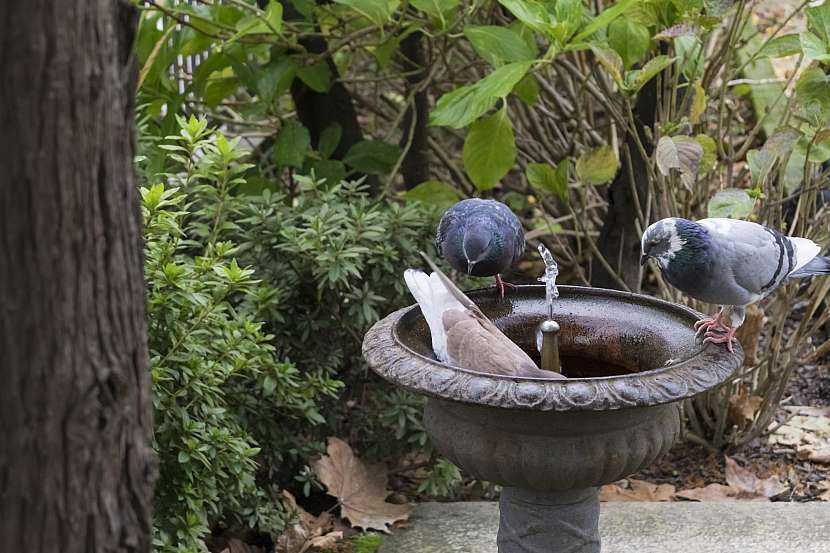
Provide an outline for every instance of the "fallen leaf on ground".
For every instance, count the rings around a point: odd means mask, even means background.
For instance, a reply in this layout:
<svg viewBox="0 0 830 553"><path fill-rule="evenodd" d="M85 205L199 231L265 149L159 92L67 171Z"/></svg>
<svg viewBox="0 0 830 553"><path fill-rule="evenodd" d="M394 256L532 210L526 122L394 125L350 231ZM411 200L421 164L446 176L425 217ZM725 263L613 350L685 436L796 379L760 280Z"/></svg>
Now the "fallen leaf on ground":
<svg viewBox="0 0 830 553"><path fill-rule="evenodd" d="M830 439L825 439L820 441L799 446L797 449L797 455L799 459L806 460L821 464L830 464Z"/></svg>
<svg viewBox="0 0 830 553"><path fill-rule="evenodd" d="M676 489L672 484L656 484L642 480L628 479L628 489L616 484L603 485L600 491L600 501L606 502L611 501L671 501Z"/></svg>
<svg viewBox="0 0 830 553"><path fill-rule="evenodd" d="M413 508L410 504L398 505L386 502L386 498L389 494L386 488L387 472L383 466L368 466L357 458L347 443L332 436L328 441L327 454L317 461L312 466L318 478L327 488L328 493L338 499L341 505L341 517L349 520L353 526L365 529L373 529L388 532L388 525L407 519Z"/></svg>
<svg viewBox="0 0 830 553"><path fill-rule="evenodd" d="M816 497L822 501L830 501L830 479L818 483L819 490L824 490Z"/></svg>
<svg viewBox="0 0 830 553"><path fill-rule="evenodd" d="M769 443L799 448L805 444L819 444L826 441L830 441L830 417L822 414L808 414L812 413L823 413L825 408L795 407L790 407L791 412L801 413L792 416L783 424L771 432L768 439ZM814 447L810 449L820 449L820 447Z"/></svg>
<svg viewBox="0 0 830 553"><path fill-rule="evenodd" d="M775 496L788 490L788 486L780 482L775 476L771 476L765 479L761 479L748 470L742 467L732 458L725 456L726 463L725 476L726 481L729 486L750 495L756 495L768 498Z"/></svg>
<svg viewBox="0 0 830 553"><path fill-rule="evenodd" d="M331 531L333 524L333 518L330 513L325 512L316 517L310 514L297 504L296 500L290 492L282 490L283 504L286 511L295 521L277 540L276 549L277 553L304 553L313 547L320 549L333 549L337 541L342 538L343 533L339 531Z"/></svg>
<svg viewBox="0 0 830 553"><path fill-rule="evenodd" d="M694 501L708 502L719 501L730 501L742 499L740 491L730 486L716 483L712 483L704 487L688 489L679 491L674 495L677 497ZM766 501L766 498L754 496L745 499L759 501Z"/></svg>
<svg viewBox="0 0 830 553"><path fill-rule="evenodd" d="M774 476L764 479L759 478L754 474L741 466L733 459L726 455L725 459L726 465L725 474L727 485L714 483L701 488L688 489L677 492L675 497L696 501L728 501L732 500L757 501L769 501L769 498L784 492L790 488L782 483Z"/></svg>
<svg viewBox="0 0 830 553"><path fill-rule="evenodd" d="M801 415L819 417L830 417L830 407L795 406L783 406L783 409L796 415Z"/></svg>

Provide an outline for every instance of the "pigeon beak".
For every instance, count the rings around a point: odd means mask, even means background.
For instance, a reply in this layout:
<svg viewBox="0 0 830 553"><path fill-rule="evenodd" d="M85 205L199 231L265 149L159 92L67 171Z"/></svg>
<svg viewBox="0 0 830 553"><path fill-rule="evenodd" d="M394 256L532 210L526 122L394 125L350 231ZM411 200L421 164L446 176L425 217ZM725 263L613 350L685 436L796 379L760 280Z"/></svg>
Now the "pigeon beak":
<svg viewBox="0 0 830 553"><path fill-rule="evenodd" d="M647 254L642 254L640 260L640 264L641 266L645 265L649 257Z"/></svg>
<svg viewBox="0 0 830 553"><path fill-rule="evenodd" d="M468 266L467 273L470 274L471 274L473 269L477 262L478 261L469 261L468 259L467 266Z"/></svg>

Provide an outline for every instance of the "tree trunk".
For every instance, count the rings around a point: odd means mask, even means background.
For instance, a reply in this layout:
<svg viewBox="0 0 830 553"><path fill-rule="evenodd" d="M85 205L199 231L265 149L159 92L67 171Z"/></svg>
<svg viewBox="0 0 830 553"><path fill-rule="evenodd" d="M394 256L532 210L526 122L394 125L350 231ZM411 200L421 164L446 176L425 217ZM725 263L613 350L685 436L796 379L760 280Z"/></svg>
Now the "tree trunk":
<svg viewBox="0 0 830 553"><path fill-rule="evenodd" d="M0 551L35 553L149 552L151 540L150 506L155 463L150 444L152 425L146 335L140 218L133 174L135 67L132 54L137 12L123 0L2 0L0 6L0 165L4 174L0 183L0 416L3 430L0 442Z"/></svg>
<svg viewBox="0 0 830 553"><path fill-rule="evenodd" d="M427 90L422 90L413 94L413 102L406 109L402 124L402 136L399 144L403 150L409 142L410 146L401 166L401 173L403 177L405 190L409 190L430 178L430 155L428 141L428 115L429 107ZM401 43L400 50L402 60L402 67L405 72L414 72L407 77L407 94L415 89L427 75L426 62L421 31L416 31L405 38Z"/></svg>
<svg viewBox="0 0 830 553"><path fill-rule="evenodd" d="M636 228L638 198L641 211L646 213L649 182L647 160L641 154L634 137L629 134L625 140L631 159L630 169L625 156L621 154L621 168L608 190L608 201L609 205L597 243L597 247L609 264L631 291L639 292L641 287L641 268L640 264L641 236ZM643 128L654 128L657 105L657 79L652 79L643 88L638 95L634 111L638 132L647 154L651 155L651 147ZM617 289L622 287L596 258L592 266L592 285L599 287ZM637 198L633 192L635 188L637 192ZM634 182L630 180L633 174Z"/></svg>

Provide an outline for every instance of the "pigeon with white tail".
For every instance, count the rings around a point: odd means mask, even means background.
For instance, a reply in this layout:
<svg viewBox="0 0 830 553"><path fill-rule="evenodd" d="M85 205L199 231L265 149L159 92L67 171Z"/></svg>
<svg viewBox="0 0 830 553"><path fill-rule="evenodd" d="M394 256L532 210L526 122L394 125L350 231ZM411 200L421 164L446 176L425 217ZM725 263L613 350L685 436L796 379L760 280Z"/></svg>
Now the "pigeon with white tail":
<svg viewBox="0 0 830 553"><path fill-rule="evenodd" d="M541 370L525 352L498 329L492 321L434 265L432 261L424 256L434 272L430 275L415 269L407 269L404 275L406 284L418 303L430 330L434 353L438 360L462 368L489 373L517 377L559 379L564 378L561 374Z"/></svg>
<svg viewBox="0 0 830 553"><path fill-rule="evenodd" d="M736 329L744 322L746 306L761 301L789 278L801 278L830 273L830 258L819 256L821 248L810 239L786 236L775 230L752 222L723 218L710 218L695 222L680 218L667 218L650 225L642 237L642 263L653 257L667 282L692 298L722 306L715 316L698 321L695 326L699 337L703 333L705 343L723 343L732 352Z"/></svg>

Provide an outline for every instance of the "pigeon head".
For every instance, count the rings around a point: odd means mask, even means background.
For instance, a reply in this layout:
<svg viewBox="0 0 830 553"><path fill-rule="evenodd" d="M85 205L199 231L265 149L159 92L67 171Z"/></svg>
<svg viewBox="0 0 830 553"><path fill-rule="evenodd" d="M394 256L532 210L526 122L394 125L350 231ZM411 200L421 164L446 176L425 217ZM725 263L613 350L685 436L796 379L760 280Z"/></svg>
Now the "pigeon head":
<svg viewBox="0 0 830 553"><path fill-rule="evenodd" d="M497 229L487 221L480 221L468 225L463 235L462 242L462 251L467 265L466 272L471 275L478 276L490 276L499 270L491 266L498 261L502 254L502 244L498 237Z"/></svg>
<svg viewBox="0 0 830 553"><path fill-rule="evenodd" d="M705 250L706 240L706 230L695 222L679 218L667 218L656 222L649 226L643 235L641 245L642 249L641 264L645 264L648 258L654 258L661 269L665 269L672 260L701 254Z"/></svg>

